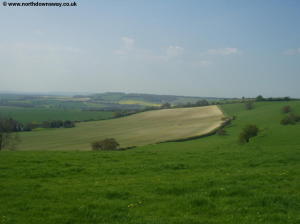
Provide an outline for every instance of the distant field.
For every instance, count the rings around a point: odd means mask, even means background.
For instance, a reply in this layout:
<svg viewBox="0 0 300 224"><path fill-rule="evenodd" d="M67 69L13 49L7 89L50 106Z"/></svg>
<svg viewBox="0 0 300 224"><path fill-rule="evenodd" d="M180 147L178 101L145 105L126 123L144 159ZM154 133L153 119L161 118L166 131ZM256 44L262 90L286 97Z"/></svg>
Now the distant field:
<svg viewBox="0 0 300 224"><path fill-rule="evenodd" d="M135 93L120 93L108 92L106 93L99 93L87 95L76 95L72 96L64 95L46 95L30 94L32 95L24 94L0 94L0 106L18 107L29 108L43 108L72 109L78 109L76 110L84 109L88 110L89 109L95 110L100 108L108 111L121 110L131 110L142 109L148 106L159 106L167 102L173 105L190 103L194 103L200 100L205 99L209 101L217 101L221 98L213 98L209 97L205 98L201 97L176 96L168 95L141 94Z"/></svg>
<svg viewBox="0 0 300 224"><path fill-rule="evenodd" d="M280 108L290 104L294 113L300 114L300 102L256 102L254 110L245 110L244 104L234 104L221 106L227 115L236 115L236 119L226 128L227 136L214 136L183 142L174 142L138 147L134 149L123 151L88 152L76 151L63 152L59 151L0 151L0 224L54 224L58 223L69 224L95 223L116 224L271 224L300 224L300 137L300 125L279 125L283 115ZM248 144L240 145L237 141L240 131L247 124L257 124L261 131L258 136L252 139Z"/></svg>
<svg viewBox="0 0 300 224"><path fill-rule="evenodd" d="M222 123L221 119L223 115L220 109L216 106L209 106L205 107L185 108L158 110L140 113L126 117L104 121L88 122L78 123L75 128L67 129L57 129L37 131L21 133L22 144L19 146L20 150L90 150L90 144L92 141L99 140L106 138L114 138L120 143L121 147L145 145L169 140L185 138L204 134L216 128Z"/></svg>
<svg viewBox="0 0 300 224"><path fill-rule="evenodd" d="M134 100L123 100L118 102L120 103L118 104L135 104L145 106L153 106L157 107L162 105L161 104L148 102L144 101Z"/></svg>
<svg viewBox="0 0 300 224"><path fill-rule="evenodd" d="M45 96L42 98L55 100L66 101L80 101L84 102L90 100L90 98L88 97L72 97L68 96L70 97L64 96L50 96L52 97L48 96Z"/></svg>
<svg viewBox="0 0 300 224"><path fill-rule="evenodd" d="M74 109L69 109L63 110L65 109L51 108L30 108L12 107L0 106L0 116L10 117L15 119L23 123L36 122L40 122L48 120L89 120L91 119L96 120L100 120L110 118L113 116L113 112L95 111L85 111Z"/></svg>

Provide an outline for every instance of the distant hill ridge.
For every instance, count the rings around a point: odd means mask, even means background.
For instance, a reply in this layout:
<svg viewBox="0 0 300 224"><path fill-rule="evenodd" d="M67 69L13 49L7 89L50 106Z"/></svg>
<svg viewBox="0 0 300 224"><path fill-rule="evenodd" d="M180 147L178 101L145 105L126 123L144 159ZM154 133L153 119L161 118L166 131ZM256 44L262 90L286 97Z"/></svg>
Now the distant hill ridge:
<svg viewBox="0 0 300 224"><path fill-rule="evenodd" d="M4 93L0 93L0 106L4 106L28 108L38 107L43 108L77 109L82 110L104 110L108 111L121 110L136 110L148 107L158 107L165 103L168 103L174 105L192 104L202 100L213 101L217 101L230 98L205 97L189 96L167 95L150 94L140 93L107 92L103 93L80 93L82 94L61 93L59 96L58 93L23 93L18 92Z"/></svg>
<svg viewBox="0 0 300 224"><path fill-rule="evenodd" d="M140 93L133 93L113 92L104 92L106 93L102 93L92 94L91 97L93 98L105 100L120 100L118 101L125 100L139 100L156 103L162 103L166 102L175 103L180 103L181 101L188 102L186 101L193 102L201 99L212 100L216 100L225 99L227 98L209 97L205 97L189 96L169 95L150 94ZM78 96L73 96L76 97L80 97Z"/></svg>

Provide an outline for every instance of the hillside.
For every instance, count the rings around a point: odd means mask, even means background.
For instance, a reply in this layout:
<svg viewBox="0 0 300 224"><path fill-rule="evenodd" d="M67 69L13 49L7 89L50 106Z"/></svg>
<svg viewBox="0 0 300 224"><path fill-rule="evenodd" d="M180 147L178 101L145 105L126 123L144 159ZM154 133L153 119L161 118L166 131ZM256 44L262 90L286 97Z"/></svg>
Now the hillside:
<svg viewBox="0 0 300 224"><path fill-rule="evenodd" d="M217 106L209 106L205 107L184 108L157 110L145 112L121 118L102 121L88 122L78 123L75 128L67 129L55 129L27 132L19 133L23 143L19 147L20 150L90 150L90 146L91 142L108 138L114 138L120 143L121 147L146 145L169 140L186 138L205 134L211 131L220 125L222 121L223 114Z"/></svg>
<svg viewBox="0 0 300 224"><path fill-rule="evenodd" d="M48 151L30 152L12 152L4 151L0 153L0 218L2 224L22 224L26 223L37 224L69 223L76 224L86 223L135 224L178 224L187 223L230 224L234 223L249 224L297 224L300 220L300 180L300 125L280 126L280 121L283 116L281 109L287 102L255 103L255 110L245 110L243 104L224 105L223 110L230 115L236 115L236 119L226 130L227 136L214 136L190 141L143 146L131 150L115 152L52 152ZM258 124L262 132L247 144L241 145L237 143L238 135L245 124ZM300 102L288 102L294 113L300 113Z"/></svg>

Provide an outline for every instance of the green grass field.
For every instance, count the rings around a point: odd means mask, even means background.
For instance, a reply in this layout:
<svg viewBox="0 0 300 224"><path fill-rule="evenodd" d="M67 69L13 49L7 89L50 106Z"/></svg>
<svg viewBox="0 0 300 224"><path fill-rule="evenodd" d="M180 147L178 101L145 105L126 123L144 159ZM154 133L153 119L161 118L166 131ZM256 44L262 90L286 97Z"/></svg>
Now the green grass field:
<svg viewBox="0 0 300 224"><path fill-rule="evenodd" d="M149 111L121 118L102 121L88 122L77 123L75 128L67 129L51 129L39 131L25 132L19 134L22 141L19 147L20 150L91 150L90 144L96 140L101 140L107 138L114 138L120 143L121 147L136 146L151 144L168 140L184 138L201 135L213 130L221 124L223 115L217 106L210 106L206 107L170 109Z"/></svg>
<svg viewBox="0 0 300 224"><path fill-rule="evenodd" d="M112 112L100 111L84 111L77 109L69 109L63 110L65 109L51 108L32 108L12 107L0 106L0 116L9 117L17 120L22 123L37 122L41 122L49 120L91 120L91 119L95 120L99 120L111 118L114 114Z"/></svg>
<svg viewBox="0 0 300 224"><path fill-rule="evenodd" d="M260 224L300 224L300 124L283 126L278 123L284 115L279 110L288 103L296 113L300 113L300 102L279 102L268 103L255 103L255 110L246 111L241 104L223 105L224 113L238 116L226 130L228 134L224 136L213 136L190 141L158 144L145 146L126 151L106 152L6 151L0 152L0 224L7 224L78 224L86 223L133 224ZM262 131L246 145L237 144L238 135L245 124L256 124Z"/></svg>

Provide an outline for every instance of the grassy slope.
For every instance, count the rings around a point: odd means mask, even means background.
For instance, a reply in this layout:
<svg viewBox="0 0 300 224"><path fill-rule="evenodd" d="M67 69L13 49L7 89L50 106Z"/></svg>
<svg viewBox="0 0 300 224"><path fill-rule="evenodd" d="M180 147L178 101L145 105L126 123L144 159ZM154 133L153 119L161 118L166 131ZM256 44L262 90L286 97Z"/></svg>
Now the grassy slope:
<svg viewBox="0 0 300 224"><path fill-rule="evenodd" d="M253 111L245 111L241 105L225 105L224 110L229 114L236 114L237 118L227 130L228 136L213 136L196 140L178 143L167 143L142 147L132 150L117 152L0 152L0 223L14 224L35 223L39 224L62 223L106 223L181 224L185 223L194 224L233 224L295 224L300 222L299 210L300 206L300 183L299 179L300 171L300 125L290 126L279 126L279 120L283 115L279 112L284 103L259 103ZM237 135L242 127L249 123L254 123L263 129L262 134L246 145L241 146L236 143ZM300 114L300 102L291 102L292 107Z"/></svg>
<svg viewBox="0 0 300 224"><path fill-rule="evenodd" d="M150 111L121 118L103 121L78 123L75 128L67 129L54 129L39 131L28 132L20 134L22 142L19 148L22 150L90 150L90 143L96 140L107 138L115 137L122 147L141 145L145 145L151 143L155 143L172 139L184 138L204 134L218 126L221 122L222 112L215 106L209 106L210 107L187 108Z"/></svg>
<svg viewBox="0 0 300 224"><path fill-rule="evenodd" d="M35 122L40 122L48 120L86 120L93 119L98 120L110 118L113 116L113 112L97 111L83 111L74 109L70 109L66 110L61 109L31 108L6 107L0 107L0 116L6 116L11 117L19 121L24 123Z"/></svg>

